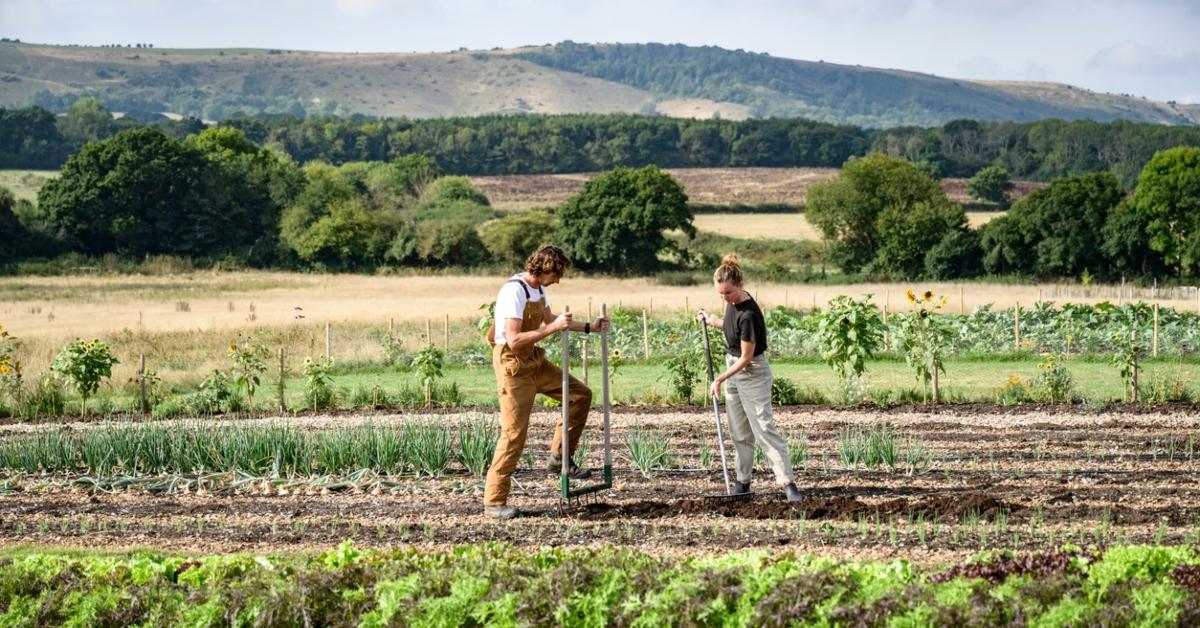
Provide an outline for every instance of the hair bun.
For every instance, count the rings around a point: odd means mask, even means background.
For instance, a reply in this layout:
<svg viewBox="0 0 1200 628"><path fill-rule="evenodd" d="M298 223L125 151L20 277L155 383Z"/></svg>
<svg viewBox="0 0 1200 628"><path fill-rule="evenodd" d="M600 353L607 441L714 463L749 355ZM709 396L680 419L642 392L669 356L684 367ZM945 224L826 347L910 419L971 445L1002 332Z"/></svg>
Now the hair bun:
<svg viewBox="0 0 1200 628"><path fill-rule="evenodd" d="M721 265L724 266L740 267L739 260L738 256L734 253L728 253L722 260Z"/></svg>

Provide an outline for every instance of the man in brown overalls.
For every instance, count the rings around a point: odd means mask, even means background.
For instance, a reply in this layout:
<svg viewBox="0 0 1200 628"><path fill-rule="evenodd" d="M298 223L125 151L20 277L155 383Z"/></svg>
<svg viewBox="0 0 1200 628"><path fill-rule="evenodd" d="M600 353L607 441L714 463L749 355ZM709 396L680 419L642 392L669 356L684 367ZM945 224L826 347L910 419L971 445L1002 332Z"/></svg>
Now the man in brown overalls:
<svg viewBox="0 0 1200 628"><path fill-rule="evenodd" d="M566 329L588 333L606 330L609 322L603 316L589 323L574 322L570 313L555 315L546 302L545 287L556 284L572 262L559 247L544 244L526 260L525 272L514 275L502 286L497 297L493 328L488 337L493 346L493 364L496 375L501 416L501 431L492 463L487 474L484 500L485 514L504 521L518 515L517 509L507 505L512 475L517 466L525 445L532 408L537 393L541 393L562 402L562 369L545 359L545 351L535 345L548 336ZM569 387L569 415L570 455L574 454L585 426L592 399L592 391L576 378L571 377ZM562 426L558 423L553 438L547 469L556 473L561 472ZM592 472L577 466L572 460L569 466L572 479L586 479Z"/></svg>

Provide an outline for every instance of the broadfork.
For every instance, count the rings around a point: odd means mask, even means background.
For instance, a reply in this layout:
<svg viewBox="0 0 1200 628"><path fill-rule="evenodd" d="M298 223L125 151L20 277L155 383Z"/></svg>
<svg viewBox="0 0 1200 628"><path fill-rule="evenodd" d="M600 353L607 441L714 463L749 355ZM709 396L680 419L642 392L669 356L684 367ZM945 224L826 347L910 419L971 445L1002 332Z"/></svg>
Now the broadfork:
<svg viewBox="0 0 1200 628"><path fill-rule="evenodd" d="M706 395L710 397L714 413L716 426L718 447L720 454L722 471L726 492L722 495L704 495L704 499L724 501L736 501L752 499L754 496L753 492L739 493L733 493L728 470L727 458L718 399L716 395L711 395L706 391ZM714 365L712 354L707 322L700 320L704 343L704 349L707 365L708 384L710 389L715 380Z"/></svg>
<svg viewBox="0 0 1200 628"><path fill-rule="evenodd" d="M566 328L562 333L562 441L560 453L562 464L560 479L561 495L559 502L559 512L597 501L598 492L612 488L612 456L610 422L610 402L608 352L608 330L604 329L600 332L602 383L602 400L604 448L603 482L572 489L570 476L571 452L569 431L570 341L570 331ZM601 304L601 318L607 318L606 304ZM570 313L569 306L564 308L564 312Z"/></svg>

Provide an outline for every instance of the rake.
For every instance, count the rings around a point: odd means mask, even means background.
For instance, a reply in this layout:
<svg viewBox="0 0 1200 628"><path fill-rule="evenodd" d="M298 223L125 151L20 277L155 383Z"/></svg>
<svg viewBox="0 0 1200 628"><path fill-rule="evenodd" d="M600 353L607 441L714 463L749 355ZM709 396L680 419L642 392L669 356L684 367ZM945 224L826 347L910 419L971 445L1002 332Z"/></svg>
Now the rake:
<svg viewBox="0 0 1200 628"><path fill-rule="evenodd" d="M721 462L722 472L726 491L725 494L704 495L704 499L722 501L737 501L753 499L753 492L734 494L729 476L722 423L717 396L710 394L716 425L717 439ZM714 367L707 322L701 320L700 324L704 342L704 350L707 361L708 384L710 388L715 379Z"/></svg>
<svg viewBox="0 0 1200 628"><path fill-rule="evenodd" d="M561 492L559 503L560 512L579 507L599 501L598 493L612 488L612 457L610 423L610 401L608 355L608 332L606 328L600 333L601 351L603 432L604 440L603 447L604 453L603 482L572 488L569 473L571 458L569 427L570 341L570 331L565 329L562 333L563 348L562 355L562 375L563 379L562 410L562 464L560 480ZM607 317L606 304L601 304L601 317ZM570 307L565 307L564 312L570 313Z"/></svg>

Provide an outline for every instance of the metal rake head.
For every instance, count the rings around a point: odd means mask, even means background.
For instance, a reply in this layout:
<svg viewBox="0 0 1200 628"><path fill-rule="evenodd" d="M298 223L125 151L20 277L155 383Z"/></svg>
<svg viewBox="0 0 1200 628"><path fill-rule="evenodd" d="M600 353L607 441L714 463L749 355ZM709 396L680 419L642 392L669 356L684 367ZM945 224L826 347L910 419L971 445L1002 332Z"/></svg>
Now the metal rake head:
<svg viewBox="0 0 1200 628"><path fill-rule="evenodd" d="M577 511L588 505L601 503L598 492L592 492L565 498L559 498L558 511L562 514L567 514L573 511Z"/></svg>

